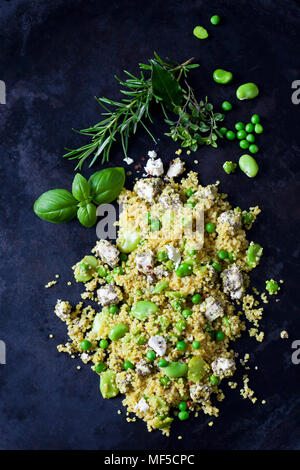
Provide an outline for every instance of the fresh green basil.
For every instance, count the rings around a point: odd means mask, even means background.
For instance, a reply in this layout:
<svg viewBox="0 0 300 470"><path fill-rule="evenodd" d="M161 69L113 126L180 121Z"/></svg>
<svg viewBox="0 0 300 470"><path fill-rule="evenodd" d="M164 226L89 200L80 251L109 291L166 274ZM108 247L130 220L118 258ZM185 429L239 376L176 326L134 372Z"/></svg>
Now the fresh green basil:
<svg viewBox="0 0 300 470"><path fill-rule="evenodd" d="M77 217L80 223L84 226L89 228L96 224L97 218L96 210L97 210L95 205L91 203L88 203L84 205L80 205L77 212Z"/></svg>
<svg viewBox="0 0 300 470"><path fill-rule="evenodd" d="M64 189L53 189L55 190L50 190L44 193L35 201L33 209L36 215L42 219L54 223L58 223L67 222L71 220L76 216L77 210L77 202L70 192Z"/></svg>
<svg viewBox="0 0 300 470"><path fill-rule="evenodd" d="M182 91L178 81L174 78L173 74L164 68L155 61L151 59L152 70L152 74L151 79L153 92L155 96L161 100L171 108L181 105L183 97Z"/></svg>
<svg viewBox="0 0 300 470"><path fill-rule="evenodd" d="M109 203L116 199L120 193L124 185L125 179L125 173L124 168L120 167L114 167L101 170L93 174L88 181L91 189L91 194L94 203L98 205L102 204Z"/></svg>
<svg viewBox="0 0 300 470"><path fill-rule="evenodd" d="M75 198L79 201L83 201L88 199L90 195L90 186L87 180L81 174L77 173L74 178L72 186L72 193Z"/></svg>

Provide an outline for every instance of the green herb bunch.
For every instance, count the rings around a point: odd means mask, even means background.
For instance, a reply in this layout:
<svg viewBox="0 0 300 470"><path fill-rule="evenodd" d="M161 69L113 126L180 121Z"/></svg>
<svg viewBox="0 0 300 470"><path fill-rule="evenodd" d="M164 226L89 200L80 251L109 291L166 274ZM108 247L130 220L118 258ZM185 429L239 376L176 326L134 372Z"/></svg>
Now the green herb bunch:
<svg viewBox="0 0 300 470"><path fill-rule="evenodd" d="M76 214L80 223L86 227L92 227L97 221L97 205L110 203L116 199L120 193L125 183L125 173L123 168L118 167L101 170L93 174L88 180L78 173L75 176L72 185L72 193L64 189L58 189L50 190L42 194L34 203L34 211L37 216L44 220L54 223L59 223L68 222L75 218Z"/></svg>
<svg viewBox="0 0 300 470"><path fill-rule="evenodd" d="M188 72L200 65L192 63L193 59L188 60L181 64L164 61L154 52L154 59L150 59L148 64L139 63L139 75L134 75L125 70L124 72L128 78L124 81L115 77L123 88L119 91L125 96L119 102L104 97L95 99L104 110L102 114L103 118L98 124L76 132L78 133L90 137L90 142L80 148L69 150L63 157L78 161L76 168L80 169L85 161L90 158L89 167L93 165L101 155L101 163L109 161L111 148L114 142L120 139L126 157L128 150L128 141L131 135L135 134L138 126L143 127L153 140L156 141L149 128L149 122L152 123L152 118L150 112L150 107L153 102L159 105L163 113L166 123L170 126L170 130L166 134L176 141L181 140L182 147L188 148L193 151L197 150L199 145L208 145L217 146L217 138L222 136L217 127L217 122L223 120L223 114L213 112L213 107L207 100L198 102L192 89L188 84L186 80ZM167 112L174 113L179 117L175 120L170 120Z"/></svg>

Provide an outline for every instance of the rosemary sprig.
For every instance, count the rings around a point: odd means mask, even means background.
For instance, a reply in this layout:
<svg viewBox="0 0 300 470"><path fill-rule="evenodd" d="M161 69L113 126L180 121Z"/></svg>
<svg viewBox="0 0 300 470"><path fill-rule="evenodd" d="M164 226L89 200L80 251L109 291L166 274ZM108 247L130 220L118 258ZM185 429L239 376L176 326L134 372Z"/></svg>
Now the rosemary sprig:
<svg viewBox="0 0 300 470"><path fill-rule="evenodd" d="M80 169L87 159L91 158L89 165L91 167L101 155L101 163L108 162L113 143L120 139L125 156L127 156L129 139L131 135L135 134L139 124L144 128L155 143L156 141L145 121L152 123L150 108L153 101L160 105L166 122L171 126L169 134L175 140L182 139L182 146L195 150L200 145L204 144L216 146L216 139L218 134L216 121L221 120L220 115L214 114L212 104L202 101L198 103L190 86L185 82L186 92L181 86L180 82L182 78L186 79L189 70L200 65L192 63L193 58L188 60L181 64L175 63L170 61L166 62L154 52L154 59L149 60L149 64L140 63L138 77L125 70L124 72L128 78L124 81L115 76L121 86L121 92L124 96L119 102L103 97L95 99L104 110L102 114L103 118L98 124L76 132L91 138L91 142L79 148L68 151L63 157L73 160L79 160L75 169ZM167 114L167 110L179 115L178 122L170 121ZM200 136L199 132L209 134ZM145 73L151 74L145 79ZM188 114L187 109L192 110L191 114Z"/></svg>

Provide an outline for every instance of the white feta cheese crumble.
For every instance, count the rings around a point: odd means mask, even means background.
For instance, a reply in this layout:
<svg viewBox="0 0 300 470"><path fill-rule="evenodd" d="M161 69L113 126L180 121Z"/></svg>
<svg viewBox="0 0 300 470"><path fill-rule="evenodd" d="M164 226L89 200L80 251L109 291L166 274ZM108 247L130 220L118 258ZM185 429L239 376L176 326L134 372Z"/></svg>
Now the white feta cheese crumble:
<svg viewBox="0 0 300 470"><path fill-rule="evenodd" d="M151 158L147 161L147 163L145 167L145 171L148 175L157 177L161 176L164 172L164 169L162 160L159 158L155 160Z"/></svg>
<svg viewBox="0 0 300 470"><path fill-rule="evenodd" d="M68 318L71 312L71 304L67 301L63 301L59 299L58 298L55 308L54 312L62 321L66 321Z"/></svg>
<svg viewBox="0 0 300 470"><path fill-rule="evenodd" d="M151 150L149 151L148 152L148 156L149 158L154 159L158 156L157 155L156 151L152 150Z"/></svg>
<svg viewBox="0 0 300 470"><path fill-rule="evenodd" d="M138 270L143 272L143 273L147 274L151 271L152 271L154 263L154 255L152 251L148 250L137 254L135 260L136 266Z"/></svg>
<svg viewBox="0 0 300 470"><path fill-rule="evenodd" d="M124 161L129 165L131 165L134 161L132 158L128 157L124 157L123 161Z"/></svg>
<svg viewBox="0 0 300 470"><path fill-rule="evenodd" d="M103 240L98 241L96 245L96 252L100 257L103 262L108 264L112 267L115 267L119 262L119 250L107 240L101 239Z"/></svg>
<svg viewBox="0 0 300 470"><path fill-rule="evenodd" d="M149 406L146 401L145 398L141 398L137 404L135 405L134 410L134 411L147 412L147 411L149 408Z"/></svg>
<svg viewBox="0 0 300 470"><path fill-rule="evenodd" d="M174 262L176 269L179 265L181 260L181 257L179 251L171 245L166 245L165 248L167 252L169 259Z"/></svg>
<svg viewBox="0 0 300 470"><path fill-rule="evenodd" d="M155 351L157 355L162 356L165 354L167 345L165 338L159 335L158 335L150 337L148 343L149 347L150 347Z"/></svg>
<svg viewBox="0 0 300 470"><path fill-rule="evenodd" d="M218 376L227 375L231 375L235 367L235 362L231 359L230 359L223 357L218 357L212 362L211 366L214 374Z"/></svg>
<svg viewBox="0 0 300 470"><path fill-rule="evenodd" d="M178 176L184 172L184 162L181 161L180 158L177 158L171 162L169 168L167 172L167 177L169 178L173 178Z"/></svg>
<svg viewBox="0 0 300 470"><path fill-rule="evenodd" d="M215 320L217 318L223 315L223 308L220 302L215 299L214 297L210 296L203 302L200 308L200 311L203 312L207 319L211 322Z"/></svg>

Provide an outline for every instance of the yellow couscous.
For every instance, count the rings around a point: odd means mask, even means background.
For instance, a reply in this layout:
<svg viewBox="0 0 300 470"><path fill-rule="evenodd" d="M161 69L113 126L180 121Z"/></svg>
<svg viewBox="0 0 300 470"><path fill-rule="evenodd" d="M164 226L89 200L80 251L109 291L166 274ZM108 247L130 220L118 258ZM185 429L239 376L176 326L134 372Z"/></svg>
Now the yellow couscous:
<svg viewBox="0 0 300 470"><path fill-rule="evenodd" d="M250 208L245 218L241 208L231 208L226 195L218 192L218 183L207 186L200 186L196 172L190 172L179 184L172 178L145 177L136 181L133 191L123 189L118 200L123 209L117 224L119 229L116 244L100 239L90 253L73 267L76 281L84 283L85 289L81 299L92 304L85 306L81 301L73 309L68 301L58 300L54 311L67 326L69 341L57 348L72 355L79 354L83 362L90 365L100 376L100 390L104 398L111 398L121 394L125 395L123 403L127 410L145 421L149 430L159 429L168 436L173 419L187 420L191 412L202 411L211 416L218 416L219 410L213 403L213 395L219 402L225 397L220 387L221 382L234 375L236 358L231 344L246 328L246 319L253 323L252 334L260 340L264 334L258 330L262 312L253 296L247 293L249 282L248 272L258 264L263 249L257 244L247 240L245 230L249 230L260 211L258 207ZM242 396L256 401L245 375ZM238 385L230 382L232 389Z"/></svg>

